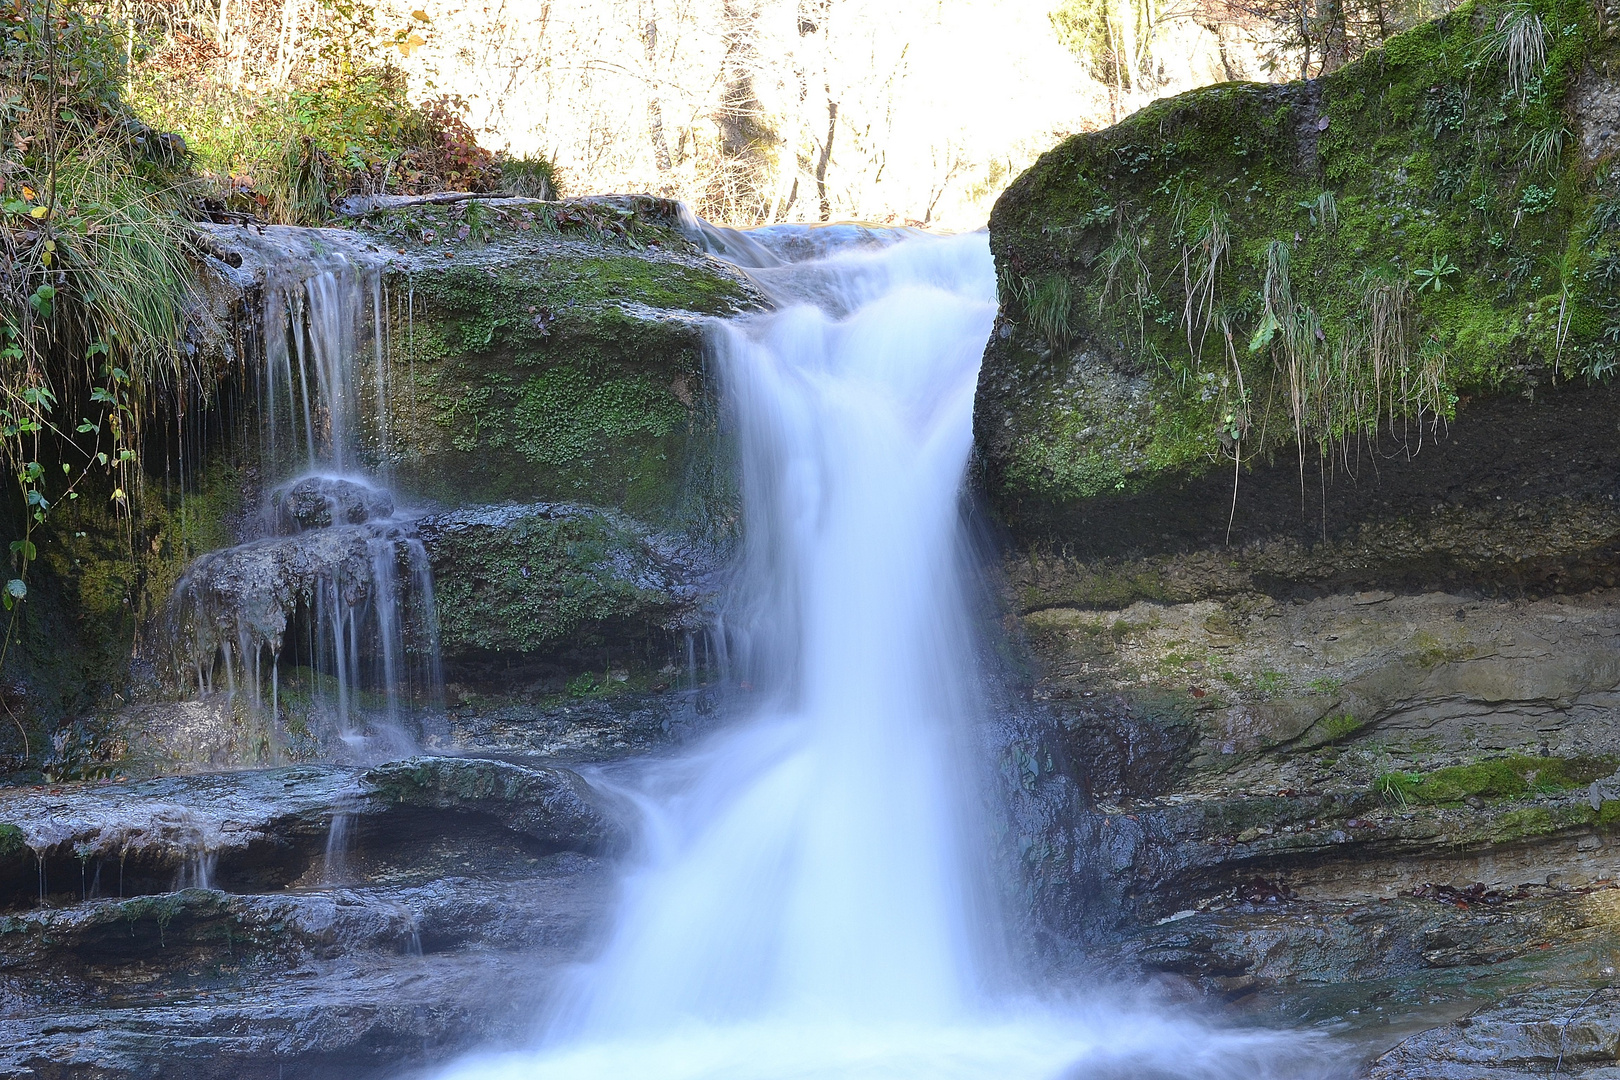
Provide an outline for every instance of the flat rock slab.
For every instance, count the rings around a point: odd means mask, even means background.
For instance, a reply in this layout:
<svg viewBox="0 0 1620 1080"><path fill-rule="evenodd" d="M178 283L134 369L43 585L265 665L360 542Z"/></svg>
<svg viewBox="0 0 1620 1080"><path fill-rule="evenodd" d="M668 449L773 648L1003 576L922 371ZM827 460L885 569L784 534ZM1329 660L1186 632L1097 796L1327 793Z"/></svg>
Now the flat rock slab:
<svg viewBox="0 0 1620 1080"><path fill-rule="evenodd" d="M436 1060L476 1044L520 1037L538 1017L534 968L509 954L473 952L427 958L399 957L390 962L338 962L301 968L236 989L152 994L136 1005L64 1010L0 1018L0 1077L4 1080L127 1080L181 1076L193 1080L343 1080L388 1074Z"/></svg>
<svg viewBox="0 0 1620 1080"><path fill-rule="evenodd" d="M1367 1074L1369 1080L1517 1080L1521 1077L1557 1075L1606 1080L1620 1077L1620 987L1543 989L1517 995L1446 1025L1414 1035L1379 1058Z"/></svg>
<svg viewBox="0 0 1620 1080"><path fill-rule="evenodd" d="M336 766L311 766L166 778L129 784L73 784L0 793L0 903L27 904L64 892L89 896L168 892L182 885L225 885L237 893L281 888L305 876L325 857L336 820L394 845L429 845L443 837L492 837L540 855L558 851L601 852L622 848L625 834L620 811L571 770L465 758L417 758L364 771Z"/></svg>

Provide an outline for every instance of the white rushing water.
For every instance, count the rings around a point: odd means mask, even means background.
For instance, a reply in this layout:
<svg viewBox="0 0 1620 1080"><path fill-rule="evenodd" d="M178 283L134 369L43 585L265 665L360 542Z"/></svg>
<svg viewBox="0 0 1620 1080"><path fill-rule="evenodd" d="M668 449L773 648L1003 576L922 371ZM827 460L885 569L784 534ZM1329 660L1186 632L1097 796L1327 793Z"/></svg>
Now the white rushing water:
<svg viewBox="0 0 1620 1080"><path fill-rule="evenodd" d="M625 880L622 907L601 956L566 980L536 1049L465 1059L443 1075L456 1080L836 1080L1301 1076L1284 1038L1224 1033L1139 1011L1036 1002L1011 969L984 840L986 809L970 740L979 696L965 594L967 566L959 513L978 367L996 310L993 267L983 233L945 238L844 227L711 235L712 245L751 265L780 308L716 327L714 344L741 442L747 538L735 596L725 612L733 681L752 687L757 715L678 760L646 764L626 791L646 815L640 858Z"/></svg>

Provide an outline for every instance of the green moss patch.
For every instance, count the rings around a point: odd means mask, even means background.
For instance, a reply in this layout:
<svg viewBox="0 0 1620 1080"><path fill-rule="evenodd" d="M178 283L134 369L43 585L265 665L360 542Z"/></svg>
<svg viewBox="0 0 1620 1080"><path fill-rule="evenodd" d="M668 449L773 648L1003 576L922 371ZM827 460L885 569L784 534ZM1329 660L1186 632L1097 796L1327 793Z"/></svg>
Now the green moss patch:
<svg viewBox="0 0 1620 1080"><path fill-rule="evenodd" d="M532 244L411 279L412 307L391 333L393 377L409 391L394 394L390 468L405 488L450 505L507 500L555 499L621 508L646 521L703 536L725 536L733 525L734 486L720 431L717 394L704 365L701 329L690 317L654 317L656 311L724 315L753 302L739 279L675 258L606 248L594 252Z"/></svg>
<svg viewBox="0 0 1620 1080"><path fill-rule="evenodd" d="M1375 781L1375 790L1389 800L1403 804L1454 805L1471 798L1493 800L1517 798L1532 794L1570 790L1612 773L1616 761L1606 758L1570 758L1515 756L1444 768L1427 773L1393 772L1384 774Z"/></svg>
<svg viewBox="0 0 1620 1080"><path fill-rule="evenodd" d="M434 570L442 646L447 654L488 652L532 654L588 645L610 634L616 639L643 637L679 616L687 603L677 579L678 572L636 527L611 514L577 507L543 506L432 520L425 527Z"/></svg>

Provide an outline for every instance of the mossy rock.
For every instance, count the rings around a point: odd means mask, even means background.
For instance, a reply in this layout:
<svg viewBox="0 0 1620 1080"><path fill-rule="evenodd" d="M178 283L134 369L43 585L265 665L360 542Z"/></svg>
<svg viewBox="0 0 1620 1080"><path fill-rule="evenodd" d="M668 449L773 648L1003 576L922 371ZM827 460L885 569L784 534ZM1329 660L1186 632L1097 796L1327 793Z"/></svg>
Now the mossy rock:
<svg viewBox="0 0 1620 1080"><path fill-rule="evenodd" d="M420 530L433 567L442 651L448 665L491 655L521 656L532 660L605 648L625 657L669 651L671 641L701 625L707 593L698 585L707 571L689 548L667 536L658 536L619 513L568 504L535 504L459 511L422 520Z"/></svg>
<svg viewBox="0 0 1620 1080"><path fill-rule="evenodd" d="M626 833L605 802L578 774L562 768L526 768L494 760L438 758L419 758L382 765L364 775L371 797L389 806L421 810L486 815L549 851L569 850L594 853L618 850L625 843Z"/></svg>
<svg viewBox="0 0 1620 1080"><path fill-rule="evenodd" d="M161 609L186 566L199 554L232 543L253 491L256 441L235 429L221 444L188 463L185 483L165 483L163 476L149 477L124 514L111 498L112 477L90 477L80 488L81 498L57 504L44 527L33 531L38 557L30 568L27 599L16 609L4 674L9 714L28 731L29 755L25 768L46 768L55 779L96 779L113 774L128 747L122 735L104 722L101 713L116 696L131 697L133 649L143 624ZM21 758L22 742L15 723L0 724L0 760ZM13 513L0 515L0 544L20 538L23 532Z"/></svg>
<svg viewBox="0 0 1620 1080"><path fill-rule="evenodd" d="M625 510L643 521L705 537L730 536L736 517L735 481L720 422L719 389L703 358L704 320L759 308L765 300L737 270L700 253L671 229L657 247L610 236L573 236L536 230L524 235L504 233L479 246L460 245L452 262L410 249L388 265L390 289L410 295L409 305L390 307L390 442L373 450L398 487L443 505L544 500L583 502Z"/></svg>
<svg viewBox="0 0 1620 1080"><path fill-rule="evenodd" d="M1251 468L1302 445L1301 471L1315 477L1319 455L1391 439L1410 449L1475 400L1608 376L1620 362L1620 185L1611 150L1589 136L1605 121L1582 111L1617 49L1578 0L1539 0L1528 9L1546 29L1547 63L1519 93L1491 45L1505 3L1470 2L1324 78L1280 86L1229 83L1158 102L1110 129L1073 137L1041 158L998 199L989 224L1003 304L981 376L975 424L985 478L995 503L1014 520L1046 506L1141 490L1157 480L1223 470L1230 488L1236 454ZM1374 342L1394 302L1400 325Z"/></svg>

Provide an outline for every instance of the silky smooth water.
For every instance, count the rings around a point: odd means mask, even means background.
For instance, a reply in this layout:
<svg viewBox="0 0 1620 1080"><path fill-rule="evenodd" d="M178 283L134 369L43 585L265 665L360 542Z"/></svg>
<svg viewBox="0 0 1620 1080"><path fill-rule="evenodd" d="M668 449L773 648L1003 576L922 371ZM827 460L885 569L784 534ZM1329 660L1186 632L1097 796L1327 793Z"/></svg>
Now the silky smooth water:
<svg viewBox="0 0 1620 1080"><path fill-rule="evenodd" d="M418 749L410 727L442 711L442 685L431 565L409 509L398 507L386 486L391 448L387 300L380 263L329 251L290 262L291 271L265 284L256 376L263 474L269 484L257 520L260 535L196 559L176 585L167 613L176 674L193 685L199 698L221 697L268 721L273 744L285 737L283 679L302 678L294 697L307 699L298 727L316 730L328 753L366 762L402 757Z"/></svg>
<svg viewBox="0 0 1620 1080"><path fill-rule="evenodd" d="M1288 1038L1218 1032L1144 1011L1036 1001L1012 966L986 845L988 809L970 747L979 696L965 595L966 559L959 513L979 363L996 311L993 265L983 233L944 238L895 231L780 229L706 233L712 248L748 264L781 306L715 327L713 344L741 444L746 539L734 593L723 607L732 683L752 688L757 715L678 760L647 764L621 790L645 815L639 858L624 881L622 905L602 955L564 980L537 1049L463 1060L444 1075L461 1080L632 1078L636 1080L838 1078L1258 1077L1303 1075Z"/></svg>

